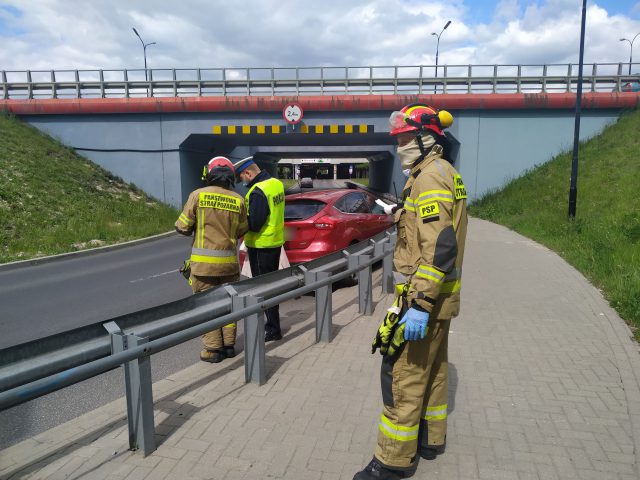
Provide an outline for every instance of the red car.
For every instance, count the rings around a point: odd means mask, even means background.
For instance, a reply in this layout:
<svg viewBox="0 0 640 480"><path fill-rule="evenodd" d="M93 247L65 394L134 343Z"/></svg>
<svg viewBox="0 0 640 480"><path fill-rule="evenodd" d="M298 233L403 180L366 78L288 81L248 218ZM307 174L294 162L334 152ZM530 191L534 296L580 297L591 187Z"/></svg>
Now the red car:
<svg viewBox="0 0 640 480"><path fill-rule="evenodd" d="M393 216L385 214L381 207L374 203L377 197L367 191L350 189L327 189L287 195L285 199L285 250L291 264L306 262L347 247L350 245L366 239L392 226L394 222Z"/></svg>

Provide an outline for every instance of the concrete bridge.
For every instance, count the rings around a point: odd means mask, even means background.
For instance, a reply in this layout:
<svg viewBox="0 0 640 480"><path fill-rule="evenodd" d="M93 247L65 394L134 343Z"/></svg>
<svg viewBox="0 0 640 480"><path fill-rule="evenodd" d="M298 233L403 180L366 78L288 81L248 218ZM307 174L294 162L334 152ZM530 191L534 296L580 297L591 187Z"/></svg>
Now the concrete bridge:
<svg viewBox="0 0 640 480"><path fill-rule="evenodd" d="M550 79L542 76L539 93L525 93L516 82L515 93L498 93L494 77L492 93L473 93L469 76L469 90L464 93L426 93L421 82L414 90L399 89L396 77L393 93L378 94L374 89L364 94L337 93L331 90L309 96L298 90L296 95L257 95L248 88L246 95L179 96L177 86L173 96L133 97L126 83L126 93L117 98L108 98L103 84L101 98L82 97L80 84L76 85L79 98L59 98L54 89L51 98L34 97L32 88L27 98L11 98L8 84L4 84L5 99L0 99L0 109L9 111L127 181L132 182L157 199L180 208L190 191L199 186L202 166L214 155L224 155L238 159L252 154L264 168L274 171L279 160L294 158L355 158L370 162L370 187L383 192L400 191L405 181L395 159L395 145L388 133L388 115L406 104L421 102L451 111L455 119L450 131L456 165L463 177L472 200L520 175L525 171L572 147L575 105L574 80L568 76L565 91L549 90ZM638 92L601 91L595 76L582 101L581 140L588 139L616 120L624 109L637 107L640 103ZM287 124L282 111L289 104L298 104L304 113L298 125ZM146 82L147 94L153 94L153 82ZM619 87L622 76L615 79Z"/></svg>

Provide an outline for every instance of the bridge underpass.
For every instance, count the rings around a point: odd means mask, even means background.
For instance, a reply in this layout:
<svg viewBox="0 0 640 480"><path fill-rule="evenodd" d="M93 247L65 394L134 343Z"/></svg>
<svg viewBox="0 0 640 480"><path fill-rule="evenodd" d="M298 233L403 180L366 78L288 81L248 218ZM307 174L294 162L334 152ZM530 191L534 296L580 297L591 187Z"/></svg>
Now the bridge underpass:
<svg viewBox="0 0 640 480"><path fill-rule="evenodd" d="M191 134L180 146L180 173L183 202L190 192L202 185L201 174L203 165L215 155L225 155L234 161L252 155L261 168L276 176L278 163L283 160L305 158L354 159L354 163L369 162L369 188L383 193L399 191L405 183L401 171L394 161L395 139L386 133L348 133L307 134L293 131L285 133L243 134Z"/></svg>
<svg viewBox="0 0 640 480"><path fill-rule="evenodd" d="M268 169L276 165L279 159L319 156L337 158L350 154L359 156L372 165L370 179L372 187L393 194L393 184L401 185L405 182L399 167L393 167L389 156L395 152L394 140L388 136L388 113L408 103L418 102L433 103L452 112L456 121L448 131L458 140L453 157L457 169L465 180L470 202L499 187L530 169L571 148L575 122L574 111L575 95L568 93L525 95L518 94L468 95L353 95L289 98L237 97L217 99L207 98L99 99L4 101L8 108L28 123L59 140L115 175L133 183L155 198L180 208L189 192L201 185L200 174L206 161L218 153L238 160L252 154ZM623 108L637 106L637 94L590 93L584 95L580 139L586 140L617 119ZM304 124L292 131L282 119L282 105L296 100L304 110Z"/></svg>

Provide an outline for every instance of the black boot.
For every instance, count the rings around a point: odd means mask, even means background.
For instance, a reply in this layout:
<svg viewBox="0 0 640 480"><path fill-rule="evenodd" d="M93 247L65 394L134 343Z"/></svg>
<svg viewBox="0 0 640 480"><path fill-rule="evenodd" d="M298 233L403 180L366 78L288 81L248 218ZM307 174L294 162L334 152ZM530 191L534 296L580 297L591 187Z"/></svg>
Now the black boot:
<svg viewBox="0 0 640 480"><path fill-rule="evenodd" d="M219 349L211 351L204 348L200 353L200 360L210 363L218 363L226 358L225 352L223 349Z"/></svg>
<svg viewBox="0 0 640 480"><path fill-rule="evenodd" d="M265 335L265 342L275 341L280 340L282 339L282 335L281 332L266 332Z"/></svg>
<svg viewBox="0 0 640 480"><path fill-rule="evenodd" d="M370 463L361 471L356 474L353 478L353 480L399 480L407 477L404 476L402 471L386 468L383 464L374 457Z"/></svg>
<svg viewBox="0 0 640 480"><path fill-rule="evenodd" d="M428 460L433 460L439 455L443 454L445 450L445 444L440 445L433 445L421 446L419 449L419 454L421 458Z"/></svg>
<svg viewBox="0 0 640 480"><path fill-rule="evenodd" d="M225 346L224 349L225 354L226 358L232 358L236 356L235 350L233 345L229 345L231 346Z"/></svg>
<svg viewBox="0 0 640 480"><path fill-rule="evenodd" d="M428 434L427 423L423 418L420 423L419 434L418 449L418 453L420 457L426 460L433 460L439 455L443 454L445 450L446 442L446 434L442 445L430 445L428 441Z"/></svg>

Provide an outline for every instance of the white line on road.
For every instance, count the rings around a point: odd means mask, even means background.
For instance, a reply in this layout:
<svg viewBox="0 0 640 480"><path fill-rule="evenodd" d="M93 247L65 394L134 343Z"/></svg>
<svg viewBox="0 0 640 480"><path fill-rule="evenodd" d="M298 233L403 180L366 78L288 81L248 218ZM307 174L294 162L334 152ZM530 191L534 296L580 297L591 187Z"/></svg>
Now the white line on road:
<svg viewBox="0 0 640 480"><path fill-rule="evenodd" d="M133 280L130 280L129 283L136 283L142 281L160 277L169 274L173 273L178 272L178 268L170 271L157 274L149 276L145 278L141 278Z"/></svg>

